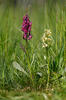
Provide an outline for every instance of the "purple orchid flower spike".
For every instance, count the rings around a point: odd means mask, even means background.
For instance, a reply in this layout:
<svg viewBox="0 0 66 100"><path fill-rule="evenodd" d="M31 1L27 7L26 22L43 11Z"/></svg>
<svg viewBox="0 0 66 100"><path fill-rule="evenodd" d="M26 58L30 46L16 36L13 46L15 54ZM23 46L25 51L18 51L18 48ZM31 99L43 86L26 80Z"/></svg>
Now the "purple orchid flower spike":
<svg viewBox="0 0 66 100"><path fill-rule="evenodd" d="M29 17L30 16L26 15L23 17L22 30L24 32L23 37L23 39L28 40L26 39L31 40L32 36L31 35L31 31L32 23L29 19Z"/></svg>

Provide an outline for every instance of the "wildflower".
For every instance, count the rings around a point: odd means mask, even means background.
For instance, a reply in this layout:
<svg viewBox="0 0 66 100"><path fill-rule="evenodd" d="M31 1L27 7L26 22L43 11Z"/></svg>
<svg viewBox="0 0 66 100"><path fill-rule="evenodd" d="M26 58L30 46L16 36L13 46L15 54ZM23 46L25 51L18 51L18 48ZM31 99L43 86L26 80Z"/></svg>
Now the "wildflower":
<svg viewBox="0 0 66 100"><path fill-rule="evenodd" d="M51 31L47 29L46 29L42 38L42 47L45 48L46 48L52 45L52 40Z"/></svg>
<svg viewBox="0 0 66 100"><path fill-rule="evenodd" d="M30 40L32 37L30 33L28 39Z"/></svg>
<svg viewBox="0 0 66 100"><path fill-rule="evenodd" d="M42 48L48 47L48 46L45 42L42 47L44 47Z"/></svg>
<svg viewBox="0 0 66 100"><path fill-rule="evenodd" d="M50 29L45 29L45 31L48 35L49 32L51 35L51 33Z"/></svg>
<svg viewBox="0 0 66 100"><path fill-rule="evenodd" d="M22 30L24 32L23 37L23 39L28 40L26 39L31 40L32 36L31 35L31 30L32 22L30 22L28 15L27 15L23 17Z"/></svg>

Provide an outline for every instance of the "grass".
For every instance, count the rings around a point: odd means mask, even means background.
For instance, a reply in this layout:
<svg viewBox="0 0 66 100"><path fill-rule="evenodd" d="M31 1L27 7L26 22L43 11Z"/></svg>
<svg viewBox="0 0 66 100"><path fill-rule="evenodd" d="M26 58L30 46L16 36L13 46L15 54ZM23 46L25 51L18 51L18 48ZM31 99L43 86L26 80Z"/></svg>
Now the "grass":
<svg viewBox="0 0 66 100"><path fill-rule="evenodd" d="M26 88L26 89L15 91L17 90L14 91L10 91L10 92L3 90L4 91L0 91L0 99L3 100L27 100L25 99L30 100L65 100L65 94L66 90L64 89L59 89L61 88L55 89L53 89L41 91L34 91L36 90L33 91L32 89L31 93L29 88Z"/></svg>
<svg viewBox="0 0 66 100"><path fill-rule="evenodd" d="M32 4L26 5L26 7L22 4L16 4L18 5L14 7L14 6L6 2L6 5L5 3L1 3L0 6L0 88L1 90L0 99L7 100L16 100L17 97L18 100L23 99L21 100L26 100L27 97L28 99L29 100L40 100L40 98L42 98L41 100L42 100L46 97L51 100L65 100L65 75L66 71L65 64L65 57L66 59L65 53L66 49L65 51L66 27L66 4L65 6L66 2L63 0L64 1L59 0L55 1L51 0L47 0L46 2L42 1L42 3L39 3L39 1L34 1ZM21 47L21 43L25 48L26 45L25 40L22 39L23 32L21 31L22 19L26 12L26 8L31 21L32 21L32 38L29 42L28 40L28 48L27 46L29 56L26 56L26 55L22 49ZM52 33L53 40L53 44L51 48L49 48L49 52L48 57L47 59L46 51L43 47L42 49L42 43L41 39L43 35L45 29L50 29ZM20 88L20 91L26 88L26 87L30 87L30 91L33 90L31 93L26 91L22 92L19 93L18 91ZM16 88L17 92L18 93L11 91L13 92L9 91L13 89L14 91ZM47 87L47 83L48 81L49 83L48 88ZM48 89L48 94L46 91L47 88ZM57 87L59 89L54 89ZM5 94L4 92L1 92L5 90ZM34 91L38 91L36 92L34 94ZM48 74L49 71L49 76ZM6 91L7 89L7 93ZM50 92L51 90L51 94ZM50 93L50 97L49 95Z"/></svg>

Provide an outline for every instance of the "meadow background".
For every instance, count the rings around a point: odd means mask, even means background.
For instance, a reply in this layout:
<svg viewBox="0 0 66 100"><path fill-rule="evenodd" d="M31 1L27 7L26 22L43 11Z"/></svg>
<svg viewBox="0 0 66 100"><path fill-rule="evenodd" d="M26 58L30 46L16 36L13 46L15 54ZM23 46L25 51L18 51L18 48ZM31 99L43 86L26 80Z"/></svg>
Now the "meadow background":
<svg viewBox="0 0 66 100"><path fill-rule="evenodd" d="M66 49L66 4L66 0L10 0L0 0L0 100L65 100L66 94ZM26 55L22 49L21 46L22 44L25 48L26 47L26 43L24 39L23 38L23 33L21 30L23 19L23 17L27 12L29 16L31 21L32 21L32 29L31 33L32 35L32 39L28 41L27 52L28 50L28 56L26 56ZM46 55L46 49L44 48L42 48L42 41L41 39L44 33L45 28L46 29L50 29L52 33L53 40L53 44L51 48L50 50L49 48L48 58ZM48 65L49 67L49 84L47 88L48 76Z"/></svg>

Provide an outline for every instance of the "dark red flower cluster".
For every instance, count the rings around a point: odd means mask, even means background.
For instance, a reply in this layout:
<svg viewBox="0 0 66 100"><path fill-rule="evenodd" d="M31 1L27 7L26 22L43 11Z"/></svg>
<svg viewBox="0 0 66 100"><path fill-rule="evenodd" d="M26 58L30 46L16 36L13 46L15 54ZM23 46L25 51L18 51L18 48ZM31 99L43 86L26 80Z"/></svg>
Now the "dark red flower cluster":
<svg viewBox="0 0 66 100"><path fill-rule="evenodd" d="M31 35L31 30L32 22L30 22L28 15L27 15L23 17L22 30L24 32L23 37L23 39L28 40L26 39L31 40L32 36Z"/></svg>

